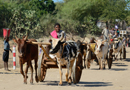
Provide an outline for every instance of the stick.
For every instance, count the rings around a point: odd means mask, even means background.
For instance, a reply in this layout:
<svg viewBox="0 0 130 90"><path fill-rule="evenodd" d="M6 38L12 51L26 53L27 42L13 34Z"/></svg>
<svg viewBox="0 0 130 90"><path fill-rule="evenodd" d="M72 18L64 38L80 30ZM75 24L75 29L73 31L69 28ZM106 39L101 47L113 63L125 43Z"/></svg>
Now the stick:
<svg viewBox="0 0 130 90"><path fill-rule="evenodd" d="M43 51L46 56L53 62L56 64L57 64L46 52L46 51L43 46L40 46L40 47Z"/></svg>
<svg viewBox="0 0 130 90"><path fill-rule="evenodd" d="M48 43L44 42L34 42L26 41L26 42L34 44L38 44L47 45L51 45L51 43L46 42Z"/></svg>

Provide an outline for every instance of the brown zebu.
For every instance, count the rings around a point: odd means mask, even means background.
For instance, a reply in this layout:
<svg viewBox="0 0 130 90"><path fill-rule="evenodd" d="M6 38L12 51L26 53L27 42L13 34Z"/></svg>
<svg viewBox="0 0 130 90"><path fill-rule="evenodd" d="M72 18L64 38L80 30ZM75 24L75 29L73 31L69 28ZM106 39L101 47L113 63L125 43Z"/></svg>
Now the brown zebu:
<svg viewBox="0 0 130 90"><path fill-rule="evenodd" d="M24 79L24 83L27 84L27 80L28 76L27 75L28 69L30 66L31 73L31 77L30 82L32 85L33 81L33 69L31 60L33 60L34 58L35 66L36 75L35 78L36 82L38 82L37 72L37 68L38 54L38 45L33 45L29 43L33 41L34 42L38 42L34 39L27 39L27 35L26 37L24 37L21 39L16 37L16 39L13 39L16 44L17 42L18 47L18 51L19 55L18 53L19 58L20 70L21 75L22 74ZM26 63L27 63L25 70L25 74L24 75L23 68L23 64Z"/></svg>

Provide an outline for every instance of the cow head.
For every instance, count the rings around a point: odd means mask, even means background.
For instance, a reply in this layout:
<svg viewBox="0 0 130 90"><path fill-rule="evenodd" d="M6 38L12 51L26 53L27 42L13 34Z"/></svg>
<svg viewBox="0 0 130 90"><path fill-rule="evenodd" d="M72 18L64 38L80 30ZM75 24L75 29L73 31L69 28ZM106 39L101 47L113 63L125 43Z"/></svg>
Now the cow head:
<svg viewBox="0 0 130 90"><path fill-rule="evenodd" d="M119 45L120 39L119 41L116 37L114 40L113 48L116 49L120 46Z"/></svg>
<svg viewBox="0 0 130 90"><path fill-rule="evenodd" d="M16 43L17 43L18 47L19 57L21 57L21 58L25 56L26 54L27 44L30 43L25 41L27 41L27 37L29 36L23 36L23 38L21 39L16 36L15 37L17 38L12 40Z"/></svg>
<svg viewBox="0 0 130 90"><path fill-rule="evenodd" d="M103 44L107 41L106 40L102 41L101 39L99 40L95 40L96 44L96 52L100 52L101 51L103 46L105 45Z"/></svg>
<svg viewBox="0 0 130 90"><path fill-rule="evenodd" d="M78 51L79 49L82 54L85 52L86 52L87 48L87 43L79 40L77 40L76 45L77 43Z"/></svg>
<svg viewBox="0 0 130 90"><path fill-rule="evenodd" d="M57 39L53 38L48 41L51 43L51 49L53 49L49 52L52 54L57 53L60 48L60 47L64 42L64 34L63 32L60 39Z"/></svg>

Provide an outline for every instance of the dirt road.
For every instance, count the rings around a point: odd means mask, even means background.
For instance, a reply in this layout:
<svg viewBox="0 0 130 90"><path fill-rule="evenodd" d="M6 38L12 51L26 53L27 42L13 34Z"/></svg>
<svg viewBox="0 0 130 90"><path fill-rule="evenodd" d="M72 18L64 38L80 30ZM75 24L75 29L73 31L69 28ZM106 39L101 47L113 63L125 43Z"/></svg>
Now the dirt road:
<svg viewBox="0 0 130 90"><path fill-rule="evenodd" d="M59 70L57 69L48 69L46 77L44 82L42 82L36 83L35 80L33 85L32 85L29 83L30 79L30 71L28 74L29 78L28 79L28 83L27 85L23 84L23 78L21 74L19 72L19 68L15 69L17 70L12 70L12 66L10 66L11 71L4 71L2 67L2 69L0 69L0 90L130 90L130 48L127 48L127 59L125 60L121 60L115 61L114 60L111 71L110 69L109 71L107 66L106 70L98 70L99 66L94 62L92 64L90 69L84 69L82 75L81 79L79 83L75 85L74 84L70 85L68 85L65 81L65 69L63 69L63 86L58 86L59 80L60 80L59 75ZM34 75L35 77L35 74Z"/></svg>

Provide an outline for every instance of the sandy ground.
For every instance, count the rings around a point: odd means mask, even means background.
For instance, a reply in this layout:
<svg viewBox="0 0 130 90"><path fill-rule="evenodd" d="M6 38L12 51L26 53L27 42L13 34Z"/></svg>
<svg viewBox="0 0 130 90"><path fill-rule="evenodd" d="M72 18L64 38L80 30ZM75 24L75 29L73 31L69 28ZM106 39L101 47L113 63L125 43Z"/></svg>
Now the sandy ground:
<svg viewBox="0 0 130 90"><path fill-rule="evenodd" d="M29 76L27 85L23 84L23 78L19 71L18 58L17 61L17 67L15 71L14 69L13 71L12 66L13 68L12 63L13 65L12 60L13 62L12 57L10 53L9 65L10 63L9 68L12 71L4 71L3 67L2 56L2 51L1 47L3 46L0 46L0 56L1 57L0 62L0 68L1 66L0 73L0 90L38 90L68 90L89 90L130 90L130 48L127 48L127 59L120 61L122 60L114 61L113 63L111 71L110 69L109 71L107 66L106 65L106 70L98 70L99 66L94 62L92 64L90 69L84 69L82 75L81 79L79 83L75 85L76 84L68 85L65 81L65 69L63 69L63 86L58 86L59 81L60 79L59 74L59 70L57 69L48 69L46 77L44 82L42 82L36 83L35 80L33 85L32 86L29 82L30 82L30 69L28 75ZM2 42L0 40L0 45L1 45ZM34 74L33 74L34 76L36 75Z"/></svg>

